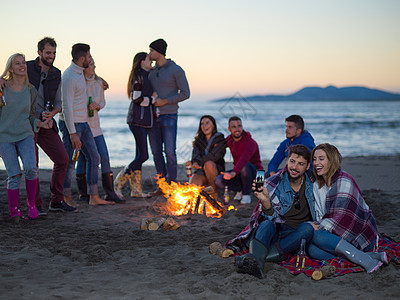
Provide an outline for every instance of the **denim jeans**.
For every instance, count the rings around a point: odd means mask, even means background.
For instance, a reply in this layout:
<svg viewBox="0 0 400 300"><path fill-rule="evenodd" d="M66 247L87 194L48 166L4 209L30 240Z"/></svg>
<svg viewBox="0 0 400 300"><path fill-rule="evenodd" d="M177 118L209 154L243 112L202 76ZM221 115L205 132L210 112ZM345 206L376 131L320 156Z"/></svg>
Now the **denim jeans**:
<svg viewBox="0 0 400 300"><path fill-rule="evenodd" d="M2 158L8 175L7 188L13 190L19 189L21 178L22 171L19 163L18 156L20 156L22 161L26 180L35 180L38 176L38 168L36 162L34 139L33 135L25 138L21 140L16 142L6 143L0 143L0 155Z"/></svg>
<svg viewBox="0 0 400 300"><path fill-rule="evenodd" d="M129 123L129 127L131 131L134 136L136 144L136 153L135 158L128 166L126 171L131 171L140 170L142 169L142 165L148 158L147 134L147 130L146 128L130 124Z"/></svg>
<svg viewBox="0 0 400 300"><path fill-rule="evenodd" d="M68 166L68 155L58 133L52 128L50 129L41 128L39 132L35 134L35 142L47 155L51 159L54 164L51 176L50 185L51 198L51 202L58 203L64 200L63 193L63 186ZM40 196L40 185L38 180L38 186L35 201L37 206L42 206L42 200ZM36 154L36 158L39 164L38 146L35 146Z"/></svg>
<svg viewBox="0 0 400 300"><path fill-rule="evenodd" d="M100 156L101 172L102 173L110 173L111 171L108 149L106 143L104 136L105 135L101 135L94 137L94 139L96 146L98 152ZM81 175L87 173L89 173L89 166L87 163L87 159L83 153L79 156L76 168L76 175Z"/></svg>
<svg viewBox="0 0 400 300"><path fill-rule="evenodd" d="M308 253L310 257L321 260L327 260L332 259L337 257L335 250L337 246L341 239L342 238L323 229L315 231L313 236L312 241L308 248ZM370 251L373 247L375 242L373 242L363 250L365 252Z"/></svg>
<svg viewBox="0 0 400 300"><path fill-rule="evenodd" d="M276 224L268 219L263 220L257 228L254 238L258 240L264 244L268 248L275 243L279 243L281 248L284 253L293 253L299 250L302 239L306 239L306 243L309 243L312 239L314 230L311 224L307 222L301 224L295 229L292 228L284 224Z"/></svg>
<svg viewBox="0 0 400 300"><path fill-rule="evenodd" d="M89 188L88 195L98 195L98 166L100 159L96 144L94 140L93 136L88 123L86 122L84 123L75 123L75 129L77 134L81 141L82 145L81 150L81 155L85 155L88 163L88 167L87 180ZM72 174L75 167L75 163L72 159L73 150L72 145L70 140L70 136L64 121L60 120L59 125L61 131L63 135L62 139L65 147L68 154L69 159L68 168L64 183L64 196L71 196L71 186Z"/></svg>
<svg viewBox="0 0 400 300"><path fill-rule="evenodd" d="M157 173L165 177L166 176L168 182L175 181L177 176L177 164L176 149L177 127L177 114L167 114L165 115L161 115L157 120L156 118L152 128L151 128L149 132L149 139L154 161L156 167ZM164 147L164 151L166 156L167 164L165 164L163 153L163 145Z"/></svg>
<svg viewBox="0 0 400 300"><path fill-rule="evenodd" d="M251 191L252 183L255 178L256 174L256 167L252 164L249 161L236 176L230 180L226 180L223 178L223 174L218 175L215 180L215 183L218 188L223 189L226 185L230 189L239 193L241 190L243 195L250 195ZM231 172L231 170L226 172Z"/></svg>

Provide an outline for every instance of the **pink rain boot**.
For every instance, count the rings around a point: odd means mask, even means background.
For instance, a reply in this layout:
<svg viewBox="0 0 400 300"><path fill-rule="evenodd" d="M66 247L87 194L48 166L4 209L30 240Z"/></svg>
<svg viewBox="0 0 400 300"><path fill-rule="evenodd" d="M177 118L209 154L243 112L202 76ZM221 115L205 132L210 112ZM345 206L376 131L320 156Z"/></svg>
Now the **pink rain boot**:
<svg viewBox="0 0 400 300"><path fill-rule="evenodd" d="M38 213L35 202L37 187L38 180L37 178L33 180L25 180L26 185L27 199L27 204L29 211L29 218L31 219L35 219L38 217Z"/></svg>
<svg viewBox="0 0 400 300"><path fill-rule="evenodd" d="M20 210L19 209L19 189L11 190L12 189L7 189L8 201L9 203L10 215L12 218L17 217L17 219L21 218L22 216L22 214Z"/></svg>

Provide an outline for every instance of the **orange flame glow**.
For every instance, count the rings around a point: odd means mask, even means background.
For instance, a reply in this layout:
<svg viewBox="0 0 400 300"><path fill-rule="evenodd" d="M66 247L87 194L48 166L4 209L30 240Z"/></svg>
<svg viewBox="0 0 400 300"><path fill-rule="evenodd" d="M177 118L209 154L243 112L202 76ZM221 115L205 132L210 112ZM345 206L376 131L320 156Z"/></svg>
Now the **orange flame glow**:
<svg viewBox="0 0 400 300"><path fill-rule="evenodd" d="M163 177L158 177L157 182L159 187L167 199L168 201L166 208L169 214L176 216L197 213L201 214L205 213L207 217L213 217L220 218L222 215L222 213L216 209L209 203L207 202L206 198L200 195L201 192L204 187L192 184L187 183L183 184L172 182L169 185ZM196 206L198 199L199 196L200 200L196 212Z"/></svg>

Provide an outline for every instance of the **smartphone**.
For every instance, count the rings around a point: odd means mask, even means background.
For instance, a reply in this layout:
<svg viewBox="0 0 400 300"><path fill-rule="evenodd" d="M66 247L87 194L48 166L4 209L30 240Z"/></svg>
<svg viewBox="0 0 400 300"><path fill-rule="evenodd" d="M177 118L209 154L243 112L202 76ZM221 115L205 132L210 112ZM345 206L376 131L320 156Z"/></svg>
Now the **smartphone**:
<svg viewBox="0 0 400 300"><path fill-rule="evenodd" d="M257 190L263 186L264 185L265 175L265 171L263 170L257 170L256 174L256 178L255 182L256 190Z"/></svg>

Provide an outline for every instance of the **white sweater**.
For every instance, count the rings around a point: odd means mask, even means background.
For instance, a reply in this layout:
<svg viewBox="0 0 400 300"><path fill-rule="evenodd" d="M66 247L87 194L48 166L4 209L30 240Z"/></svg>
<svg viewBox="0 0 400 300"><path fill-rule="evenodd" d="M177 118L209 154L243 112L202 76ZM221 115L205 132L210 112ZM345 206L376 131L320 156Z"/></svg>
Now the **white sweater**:
<svg viewBox="0 0 400 300"><path fill-rule="evenodd" d="M74 123L81 123L88 122L88 117L87 106L88 102L86 81L83 72L84 68L81 67L72 62L70 66L65 70L62 76L62 114L60 114L60 120L63 120L66 124L69 134L76 133L75 127Z"/></svg>
<svg viewBox="0 0 400 300"><path fill-rule="evenodd" d="M91 78L86 78L87 88L87 95L92 97L92 101L99 104L100 105L100 109L104 108L105 104L105 100L103 87L101 79L95 80L93 75ZM103 133L100 127L100 120L98 112L98 110L94 110L94 116L92 117L88 117L88 122L90 126L93 136L96 137L102 135Z"/></svg>

